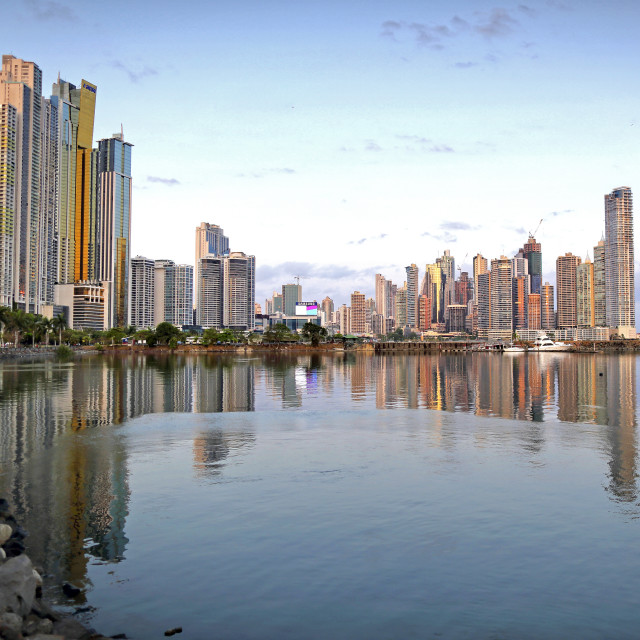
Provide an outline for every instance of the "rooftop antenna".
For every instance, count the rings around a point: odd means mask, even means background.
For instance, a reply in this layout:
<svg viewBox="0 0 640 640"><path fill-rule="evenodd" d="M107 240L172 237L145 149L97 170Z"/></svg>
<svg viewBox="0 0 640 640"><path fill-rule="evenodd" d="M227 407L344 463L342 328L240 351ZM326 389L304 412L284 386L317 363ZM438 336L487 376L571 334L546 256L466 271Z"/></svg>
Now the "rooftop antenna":
<svg viewBox="0 0 640 640"><path fill-rule="evenodd" d="M124 142L123 125L121 122L121 141Z"/></svg>

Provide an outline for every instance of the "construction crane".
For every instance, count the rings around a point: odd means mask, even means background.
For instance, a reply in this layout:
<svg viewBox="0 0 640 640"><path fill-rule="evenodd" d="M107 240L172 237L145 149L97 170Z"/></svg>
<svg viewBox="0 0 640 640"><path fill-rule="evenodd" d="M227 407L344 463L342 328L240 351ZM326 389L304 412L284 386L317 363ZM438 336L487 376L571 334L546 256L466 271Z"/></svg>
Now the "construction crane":
<svg viewBox="0 0 640 640"><path fill-rule="evenodd" d="M294 275L293 277L295 281L296 279L296 283L299 287L300 283L300 279L303 279L307 277L299 275Z"/></svg>
<svg viewBox="0 0 640 640"><path fill-rule="evenodd" d="M464 262L467 258L469 254L468 255L468 251L467 253L462 261L457 267L458 270L460 275L461 275L462 271L462 269L460 265L464 263Z"/></svg>
<svg viewBox="0 0 640 640"><path fill-rule="evenodd" d="M529 233L529 237L535 238L535 235L539 229L544 219L540 219L540 220L537 226L533 232L530 231Z"/></svg>

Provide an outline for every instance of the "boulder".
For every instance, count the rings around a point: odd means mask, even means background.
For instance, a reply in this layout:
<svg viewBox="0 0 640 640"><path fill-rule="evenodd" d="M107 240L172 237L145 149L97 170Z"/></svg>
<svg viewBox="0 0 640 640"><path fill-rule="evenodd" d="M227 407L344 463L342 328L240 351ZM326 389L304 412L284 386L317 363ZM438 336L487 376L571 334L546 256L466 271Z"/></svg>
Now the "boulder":
<svg viewBox="0 0 640 640"><path fill-rule="evenodd" d="M26 555L21 555L7 560L0 566L0 612L12 612L25 617L30 611L34 600L36 585L32 563Z"/></svg>
<svg viewBox="0 0 640 640"><path fill-rule="evenodd" d="M0 545L4 545L11 537L13 532L11 527L7 524L0 524Z"/></svg>
<svg viewBox="0 0 640 640"><path fill-rule="evenodd" d="M18 640L22 638L21 630L22 628L22 617L16 613L6 612L0 616L0 637L10 640Z"/></svg>

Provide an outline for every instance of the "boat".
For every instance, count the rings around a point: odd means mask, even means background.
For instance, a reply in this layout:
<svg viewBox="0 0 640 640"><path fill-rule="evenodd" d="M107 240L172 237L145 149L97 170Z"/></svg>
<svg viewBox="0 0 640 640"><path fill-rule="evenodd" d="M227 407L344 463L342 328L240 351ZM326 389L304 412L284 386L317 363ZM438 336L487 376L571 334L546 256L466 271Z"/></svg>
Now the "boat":
<svg viewBox="0 0 640 640"><path fill-rule="evenodd" d="M523 353L528 351L529 350L525 347L517 345L513 345L506 347L503 349L503 353Z"/></svg>
<svg viewBox="0 0 640 640"><path fill-rule="evenodd" d="M570 351L574 349L573 345L562 342L556 342L549 337L546 333L539 333L531 350L538 352L549 352Z"/></svg>

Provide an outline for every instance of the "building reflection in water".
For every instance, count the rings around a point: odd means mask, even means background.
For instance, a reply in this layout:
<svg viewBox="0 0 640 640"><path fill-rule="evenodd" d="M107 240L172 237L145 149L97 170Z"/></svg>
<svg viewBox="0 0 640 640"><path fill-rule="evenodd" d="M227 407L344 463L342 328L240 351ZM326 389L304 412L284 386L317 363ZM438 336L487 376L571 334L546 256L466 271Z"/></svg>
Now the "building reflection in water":
<svg viewBox="0 0 640 640"><path fill-rule="evenodd" d="M115 562L126 555L128 541L125 533L129 494L126 444L116 430L105 428L148 413L255 411L258 397L261 409L327 408L329 401L339 408L409 408L459 412L527 421L527 426L516 433L524 450L534 455L545 447L545 422L589 423L603 426L602 439L608 459L608 491L613 500L627 502L637 501L636 372L638 358L634 355L575 354L539 354L517 355L475 354L374 356L347 352L339 355L266 356L261 358L164 356L91 357L69 363L50 362L30 364L0 363L0 495L6 495L30 532L29 550L51 572L83 584L90 561ZM253 435L212 430L198 434L193 443L194 472L201 478L216 478L230 453L253 442ZM101 438L88 444L82 434L101 428ZM442 444L448 437L434 426L433 436ZM481 447L481 433L476 441Z"/></svg>

